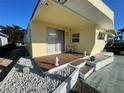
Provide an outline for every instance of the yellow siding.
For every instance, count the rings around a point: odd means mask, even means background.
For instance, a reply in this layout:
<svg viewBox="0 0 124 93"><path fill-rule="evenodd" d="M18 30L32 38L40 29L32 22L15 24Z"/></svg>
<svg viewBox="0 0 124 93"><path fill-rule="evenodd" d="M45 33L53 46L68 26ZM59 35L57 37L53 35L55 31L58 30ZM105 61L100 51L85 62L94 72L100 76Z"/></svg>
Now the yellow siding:
<svg viewBox="0 0 124 93"><path fill-rule="evenodd" d="M46 34L47 34L45 25L39 22L34 21L36 22L33 21L31 26L31 30L32 44L32 57L37 57L45 55L47 55L47 41Z"/></svg>
<svg viewBox="0 0 124 93"><path fill-rule="evenodd" d="M104 30L101 30L94 25L90 25L86 27L76 28L74 29L64 28L52 25L44 23L40 21L34 21L31 26L31 30L32 44L32 57L37 57L44 56L48 55L47 50L47 29L48 27L64 30L65 32L65 47L71 44L75 45L74 46L74 52L83 53L85 51L87 51L88 54L93 55L98 53L102 51L105 45L105 40L98 40L97 37L99 33L100 32L104 32ZM72 34L74 33L80 33L80 42L78 43L72 43Z"/></svg>
<svg viewBox="0 0 124 93"><path fill-rule="evenodd" d="M84 53L84 51L87 51L88 54L90 54L94 45L95 39L95 32L94 34L95 30L95 26L90 26L86 28L84 27L76 29L74 29L72 30L72 34L75 33L80 33L80 42L78 43L73 43L74 45L74 50L75 52Z"/></svg>
<svg viewBox="0 0 124 93"><path fill-rule="evenodd" d="M35 57L45 56L48 55L47 50L47 29L48 27L64 30L65 32L65 49L69 44L73 44L74 46L74 52L83 53L85 51L87 51L88 54L93 55L98 53L102 51L105 45L105 40L98 40L97 37L99 33L100 32L104 32L104 30L101 30L94 25L90 25L86 27L76 28L74 29L64 28L52 25L44 23L40 21L33 21L31 26L31 30L32 44L32 55L33 59ZM72 34L74 33L80 33L80 42L78 43L72 43Z"/></svg>
<svg viewBox="0 0 124 93"><path fill-rule="evenodd" d="M32 56L33 58L36 57L44 56L48 55L47 44L48 46L47 41L47 29L48 27L53 28L64 30L66 32L68 32L68 37L66 34L65 37L65 44L68 44L70 41L69 37L70 39L70 30L66 28L59 27L54 25L44 23L40 21L33 21L31 26L31 30L32 44Z"/></svg>
<svg viewBox="0 0 124 93"><path fill-rule="evenodd" d="M82 52L87 51L88 54L92 55L102 52L104 48L106 43L105 44L106 39L106 35L104 40L100 40L97 38L100 31L101 32L105 32L105 30L100 30L102 29L95 26L91 26L89 27L85 27L87 28L83 27L78 29L73 29L71 32L71 36L72 38L72 34L75 33L80 33L80 42L78 43L73 43L74 45L74 50L75 52L84 53Z"/></svg>
<svg viewBox="0 0 124 93"><path fill-rule="evenodd" d="M91 55L92 55L102 52L104 48L106 43L105 44L106 40L107 35L105 35L105 39L103 40L99 40L98 37L99 32L104 32L105 34L105 30L102 30L98 28L97 27L95 31L94 31L96 35L95 36L95 40L94 47L92 49Z"/></svg>

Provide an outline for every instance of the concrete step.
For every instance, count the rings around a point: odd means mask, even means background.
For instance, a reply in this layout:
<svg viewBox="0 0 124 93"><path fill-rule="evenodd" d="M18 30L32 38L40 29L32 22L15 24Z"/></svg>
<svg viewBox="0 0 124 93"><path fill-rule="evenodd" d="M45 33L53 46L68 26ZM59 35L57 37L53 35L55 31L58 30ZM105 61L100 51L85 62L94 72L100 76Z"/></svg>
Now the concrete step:
<svg viewBox="0 0 124 93"><path fill-rule="evenodd" d="M83 79L85 80L89 75L93 73L94 69L95 68L87 65L83 66L81 69L80 67L80 71L79 76Z"/></svg>
<svg viewBox="0 0 124 93"><path fill-rule="evenodd" d="M95 72L96 71L97 71L110 64L114 61L114 57L109 57L106 59L104 59L98 62L96 62Z"/></svg>
<svg viewBox="0 0 124 93"><path fill-rule="evenodd" d="M0 82L4 76L8 71L8 70L10 67L12 63L12 60L7 59L3 58L0 58Z"/></svg>
<svg viewBox="0 0 124 93"><path fill-rule="evenodd" d="M7 67L12 61L12 60L1 58L0 59L0 65L3 66Z"/></svg>
<svg viewBox="0 0 124 93"><path fill-rule="evenodd" d="M73 62L70 64L80 69L82 67L86 64L86 61L83 59L79 59L81 60L78 60L74 62Z"/></svg>
<svg viewBox="0 0 124 93"><path fill-rule="evenodd" d="M90 66L95 68L95 71L99 70L110 64L114 61L114 56L110 56L101 54L102 55L96 55L95 57L95 61L91 62L93 61L86 60L86 64Z"/></svg>

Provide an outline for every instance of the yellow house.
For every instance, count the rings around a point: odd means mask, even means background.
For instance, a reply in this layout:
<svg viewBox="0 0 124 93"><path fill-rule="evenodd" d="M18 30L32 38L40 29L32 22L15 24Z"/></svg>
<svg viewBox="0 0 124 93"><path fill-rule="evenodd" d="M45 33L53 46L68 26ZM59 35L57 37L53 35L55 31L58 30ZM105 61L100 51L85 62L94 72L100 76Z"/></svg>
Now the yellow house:
<svg viewBox="0 0 124 93"><path fill-rule="evenodd" d="M25 41L25 45L30 54L33 58L36 57L44 56L63 52L68 51L70 51L69 49L73 49L71 51L76 52L79 53L84 53L85 50L89 55L93 55L103 51L104 46L105 46L107 34L106 34L108 30L114 30L114 14L112 10L105 4L104 4L102 0L39 0L39 1L33 14L27 29L24 40Z"/></svg>

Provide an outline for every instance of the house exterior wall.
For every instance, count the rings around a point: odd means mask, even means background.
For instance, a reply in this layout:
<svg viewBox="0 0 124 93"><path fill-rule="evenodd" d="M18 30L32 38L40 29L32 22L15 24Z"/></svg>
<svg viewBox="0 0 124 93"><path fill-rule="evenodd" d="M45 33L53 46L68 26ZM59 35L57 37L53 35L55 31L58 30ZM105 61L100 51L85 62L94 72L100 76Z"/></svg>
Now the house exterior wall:
<svg viewBox="0 0 124 93"><path fill-rule="evenodd" d="M32 42L32 57L35 57L47 55L47 39L46 34L47 34L46 30L46 26L43 24L39 22L35 21L33 21L31 25L31 34L32 40L31 38Z"/></svg>
<svg viewBox="0 0 124 93"><path fill-rule="evenodd" d="M107 39L107 37L106 30L104 30L98 27L97 26L94 32L95 32L95 40L94 45L92 49L91 55L92 55L102 52L105 46ZM105 33L105 37L104 40L102 40L98 39L99 32L101 32Z"/></svg>
<svg viewBox="0 0 124 93"><path fill-rule="evenodd" d="M70 43L70 39L67 38L70 38L70 30L67 28L60 27L53 25L44 23L40 21L36 21L36 20L32 22L31 27L31 40L32 46L31 44L32 48L31 49L32 53L31 54L33 58L35 57L44 56L48 55L48 51L47 48L48 50L47 35L47 29L48 27L57 29L64 30L66 34L67 31L68 33L68 35L65 34L65 46L69 44Z"/></svg>
<svg viewBox="0 0 124 93"><path fill-rule="evenodd" d="M3 36L0 36L1 42L0 46L4 46L4 45L8 44L8 38Z"/></svg>
<svg viewBox="0 0 124 93"><path fill-rule="evenodd" d="M65 28L60 27L48 24L46 24L40 21L33 21L30 27L30 29L28 29L29 33L28 34L30 35L27 35L28 39L26 43L27 49L33 58L34 57L44 56L48 55L47 48L48 47L47 40L47 28L49 27L57 29L60 29L65 31L65 47L71 44L75 45L74 46L74 52L83 53L85 52L83 51L87 51L88 54L93 55L98 53L102 51L105 45L105 43L106 39L102 40L99 40L98 37L99 32L105 32L105 30L101 30L101 29L96 27L95 25L86 27L77 28L73 29ZM72 40L72 34L74 33L79 33L80 35L80 42L78 43L73 43ZM30 40L30 36L31 34L31 38Z"/></svg>
<svg viewBox="0 0 124 93"><path fill-rule="evenodd" d="M85 27L74 29L71 31L71 34L75 33L79 33L80 35L80 39L79 43L73 43L74 47L74 50L75 52L84 53L84 51L87 51L88 54L90 54L94 45L95 39L95 26L89 26L91 27L86 27L85 29ZM71 39L72 41L72 38Z"/></svg>
<svg viewBox="0 0 124 93"><path fill-rule="evenodd" d="M100 32L104 32L104 30L100 30L100 27L98 30L95 25L87 27L77 28L73 29L65 28L60 27L48 24L46 24L40 21L33 21L31 25L31 44L29 44L28 49L29 50L33 52L30 52L33 58L36 57L44 56L49 55L47 51L48 51L47 48L48 47L47 40L47 28L49 27L57 29L60 29L65 31L65 47L71 44L75 45L74 46L74 52L83 53L85 52L83 51L87 51L88 54L93 55L98 53L102 51L105 45L105 39L103 40L99 40L97 37L99 33ZM72 40L72 34L74 33L79 33L80 35L80 42L78 43L73 43Z"/></svg>
<svg viewBox="0 0 124 93"><path fill-rule="evenodd" d="M32 48L31 35L31 27L30 24L25 32L24 37L24 43L27 50L32 57Z"/></svg>
<svg viewBox="0 0 124 93"><path fill-rule="evenodd" d="M79 33L80 35L80 39L79 43L75 43L71 42L74 46L74 51L80 53L84 53L84 51L87 51L87 54L92 55L102 52L105 46L107 38L106 30L101 29L101 28L94 25L92 26L84 28L86 27L84 27L76 29L71 30L71 37L73 33ZM99 39L98 38L100 32L104 33L105 34L105 38L103 40ZM72 42L72 37L71 40Z"/></svg>

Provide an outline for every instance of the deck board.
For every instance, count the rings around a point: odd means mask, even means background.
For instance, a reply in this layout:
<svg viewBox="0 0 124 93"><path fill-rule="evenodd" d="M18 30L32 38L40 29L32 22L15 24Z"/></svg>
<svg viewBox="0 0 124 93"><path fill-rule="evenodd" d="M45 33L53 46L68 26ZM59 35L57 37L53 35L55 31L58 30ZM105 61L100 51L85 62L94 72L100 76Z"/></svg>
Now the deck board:
<svg viewBox="0 0 124 93"><path fill-rule="evenodd" d="M71 53L73 54L69 53L61 53L63 54L58 54L46 56L35 58L34 59L35 61L39 66L42 70L46 71L56 67L55 64L55 58L58 57L59 59L59 66L64 64L72 62L72 61L80 59L84 57L83 54L79 54Z"/></svg>

